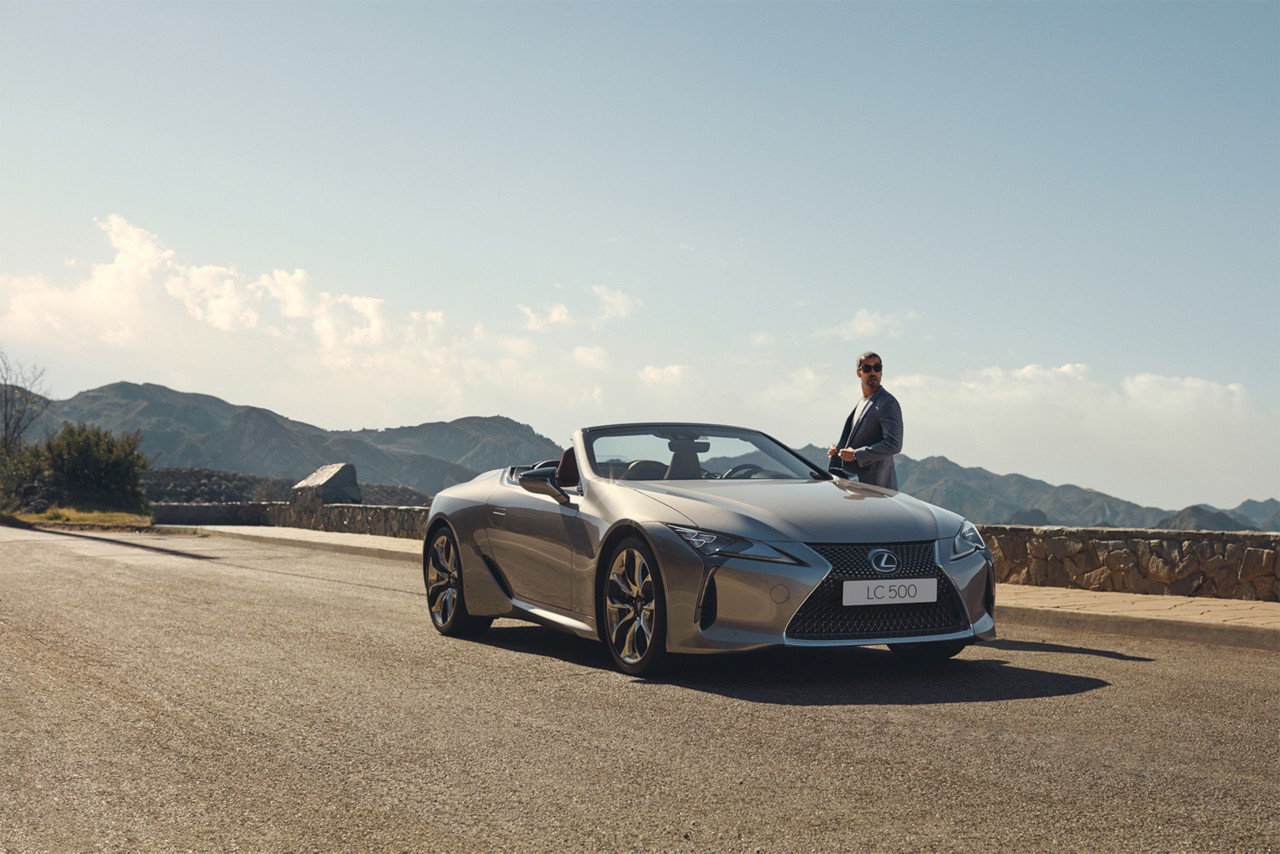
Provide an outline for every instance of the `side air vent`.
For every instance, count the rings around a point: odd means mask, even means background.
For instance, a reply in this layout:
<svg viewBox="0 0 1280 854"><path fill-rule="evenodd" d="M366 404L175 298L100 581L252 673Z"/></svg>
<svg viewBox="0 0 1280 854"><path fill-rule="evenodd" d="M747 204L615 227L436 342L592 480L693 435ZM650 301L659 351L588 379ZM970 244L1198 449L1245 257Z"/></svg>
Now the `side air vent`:
<svg viewBox="0 0 1280 854"><path fill-rule="evenodd" d="M702 630L710 628L717 618L717 592L715 579L713 576L709 581L703 597L699 625Z"/></svg>

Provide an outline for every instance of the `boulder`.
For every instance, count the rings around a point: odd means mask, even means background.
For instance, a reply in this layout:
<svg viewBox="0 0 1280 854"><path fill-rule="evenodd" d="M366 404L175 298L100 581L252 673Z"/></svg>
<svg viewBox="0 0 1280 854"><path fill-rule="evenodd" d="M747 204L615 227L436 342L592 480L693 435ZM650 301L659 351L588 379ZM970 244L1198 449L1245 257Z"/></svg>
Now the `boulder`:
<svg viewBox="0 0 1280 854"><path fill-rule="evenodd" d="M292 487L292 503L317 505L332 504L362 504L361 494L357 479L355 466L349 463L325 465Z"/></svg>

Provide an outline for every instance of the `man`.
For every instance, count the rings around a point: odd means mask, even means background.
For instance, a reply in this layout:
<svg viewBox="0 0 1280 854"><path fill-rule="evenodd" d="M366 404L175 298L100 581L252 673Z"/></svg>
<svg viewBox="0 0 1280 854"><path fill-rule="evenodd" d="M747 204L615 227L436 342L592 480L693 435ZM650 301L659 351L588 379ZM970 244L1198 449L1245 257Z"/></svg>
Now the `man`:
<svg viewBox="0 0 1280 854"><path fill-rule="evenodd" d="M879 354L869 351L859 355L857 368L861 381L862 396L844 424L839 443L831 446L828 451L832 467L839 467L857 476L859 481L897 490L897 482L894 457L902 448L903 420L900 405L894 396L881 386L883 365Z"/></svg>

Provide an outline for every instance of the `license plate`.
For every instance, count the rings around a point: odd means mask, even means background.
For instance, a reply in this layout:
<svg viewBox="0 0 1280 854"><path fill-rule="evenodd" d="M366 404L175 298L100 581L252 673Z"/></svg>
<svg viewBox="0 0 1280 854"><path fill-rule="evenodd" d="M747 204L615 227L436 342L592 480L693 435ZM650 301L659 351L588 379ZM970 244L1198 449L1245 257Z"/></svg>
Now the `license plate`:
<svg viewBox="0 0 1280 854"><path fill-rule="evenodd" d="M853 606L937 602L937 579L902 579L900 580L846 580L843 584L843 606Z"/></svg>

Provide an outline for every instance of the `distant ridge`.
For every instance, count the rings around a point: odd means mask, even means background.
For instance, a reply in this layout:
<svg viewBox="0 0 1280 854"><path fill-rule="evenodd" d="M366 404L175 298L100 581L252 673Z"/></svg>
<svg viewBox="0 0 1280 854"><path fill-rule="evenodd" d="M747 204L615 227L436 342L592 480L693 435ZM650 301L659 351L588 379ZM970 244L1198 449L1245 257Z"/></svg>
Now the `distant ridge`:
<svg viewBox="0 0 1280 854"><path fill-rule="evenodd" d="M900 472L904 490L925 500L944 506L963 504L977 517L987 522L1010 521L1021 511L1040 510L1051 524L1070 526L1109 526L1127 528L1152 528L1159 519L1169 515L1168 511L1127 502L1097 491L1070 485L1056 486L1018 474L998 475L981 468L963 468L942 457L929 457L919 461L907 460Z"/></svg>
<svg viewBox="0 0 1280 854"><path fill-rule="evenodd" d="M468 417L452 422L419 425L391 430L330 431L257 407L235 405L208 395L176 391L160 385L121 382L80 393L65 401L52 401L43 419L33 426L29 439L54 432L63 421L92 424L114 432L141 430L143 450L157 467L207 469L298 481L322 465L338 462L354 463L361 483L405 486L430 495L453 483L466 481L485 469L560 456L561 448L525 425L504 417Z"/></svg>
<svg viewBox="0 0 1280 854"><path fill-rule="evenodd" d="M90 423L114 432L141 430L143 451L153 458L154 467L206 469L298 481L322 465L338 462L354 463L361 483L408 487L428 495L493 468L557 458L563 448L522 423L504 416L473 417L377 430L330 431L257 407L232 404L210 395L176 391L160 385L120 382L79 393L66 401L51 401L49 409L27 436L34 441L56 431L62 421ZM1025 523L1085 527L1166 528L1176 530L1280 530L1280 500L1248 501L1226 511L1199 505L1180 512L1142 506L1074 485L1056 486L1018 474L998 475L981 468L965 468L939 456L917 460L899 454L897 464L901 490L962 514L977 523L998 524L1019 520ZM826 467L825 449L812 444L797 450L817 466Z"/></svg>
<svg viewBox="0 0 1280 854"><path fill-rule="evenodd" d="M1167 510L1139 505L1094 490L1072 485L1053 485L1018 474L998 475L981 468L963 468L942 457L930 457L920 461L905 459L898 466L901 487L906 492L927 501L951 508L963 507L966 517L991 524L1017 521L1021 514L1042 513L1048 524L1075 527L1106 527L1179 530L1280 530L1280 500L1246 502L1233 510L1212 510L1212 515L1182 516Z"/></svg>
<svg viewBox="0 0 1280 854"><path fill-rule="evenodd" d="M1240 524L1238 520L1232 516L1204 505L1196 505L1184 509L1155 523L1152 527L1173 530L1233 530L1231 526ZM1238 530L1257 530L1251 526L1234 529Z"/></svg>
<svg viewBox="0 0 1280 854"><path fill-rule="evenodd" d="M1144 507L1094 491L1070 485L1056 486L1018 474L998 475L981 468L963 468L944 457L935 456L917 460L899 454L896 464L900 489L915 497L959 512L974 521L989 524L1007 523L1019 518L1044 519L1043 524L1079 527L1103 525L1118 527L1151 528L1157 520L1171 515L1169 510ZM825 459L825 451L809 445L803 452L811 460L819 451Z"/></svg>

